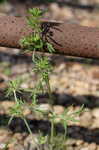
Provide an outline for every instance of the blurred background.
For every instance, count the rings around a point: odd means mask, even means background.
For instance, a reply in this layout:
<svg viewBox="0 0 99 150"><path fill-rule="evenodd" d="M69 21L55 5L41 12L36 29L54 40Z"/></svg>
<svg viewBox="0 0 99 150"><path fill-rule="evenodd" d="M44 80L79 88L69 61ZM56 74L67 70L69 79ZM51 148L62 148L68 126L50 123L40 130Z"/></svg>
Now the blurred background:
<svg viewBox="0 0 99 150"><path fill-rule="evenodd" d="M99 22L98 19L99 21L98 13L99 15L99 0L35 0L37 1L33 0L0 0L1 2L0 9L0 13L3 13L9 15L17 15L22 16L26 15L28 7L29 8L35 7L39 7L42 9L46 10L47 12L45 15L45 17L49 19L62 20L66 21L69 20L69 21L79 23L83 25L90 26L98 26Z"/></svg>
<svg viewBox="0 0 99 150"><path fill-rule="evenodd" d="M66 141L68 146L67 150L99 150L99 59L90 59L58 55L49 54L45 54L49 57L54 67L53 74L50 75L50 81L54 98L55 99L54 106L54 111L60 114L63 112L64 108L69 108L73 111L79 108L83 103L87 111L83 112L78 118L80 121L77 123L70 123L68 126L68 140ZM35 74L30 72L33 67L30 55L22 54L21 50L17 49L12 49L4 47L0 47L0 149L2 149L2 144L9 143L8 150L35 150L31 145L30 148L27 146L31 140L29 135L22 120L18 118L14 119L9 127L7 123L9 119L8 111L10 107L14 104L13 98L6 97L5 92L6 87L9 80L20 76L26 82L22 82L21 87L28 88L34 86L37 78ZM79 24L85 26L99 27L99 0L0 0L0 16L10 15L13 16L26 16L28 8L38 7L46 11L43 17L49 20L56 20L73 23ZM43 132L48 132L49 122L39 118L38 116L32 116L30 111L27 109L25 113L29 122L35 138L40 128ZM43 107L47 107L46 100L46 95L40 95L39 102L45 106ZM30 102L29 98L27 93L22 93L23 98Z"/></svg>

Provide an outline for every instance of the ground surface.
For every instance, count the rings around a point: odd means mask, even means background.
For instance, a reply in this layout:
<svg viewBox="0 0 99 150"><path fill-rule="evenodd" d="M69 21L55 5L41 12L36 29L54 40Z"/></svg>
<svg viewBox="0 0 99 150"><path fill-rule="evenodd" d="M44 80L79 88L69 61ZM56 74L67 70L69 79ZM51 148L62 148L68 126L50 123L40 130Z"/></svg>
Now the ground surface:
<svg viewBox="0 0 99 150"><path fill-rule="evenodd" d="M68 146L67 150L99 150L99 60L86 59L55 55L49 55L50 58L54 65L54 69L53 73L50 77L50 81L53 93L55 97L55 101L54 110L60 114L64 109L64 108L68 107L72 110L76 110L83 104L85 104L86 112L84 112L78 117L79 121L78 123L70 123L68 126L68 133L69 137L66 141ZM10 99L5 96L4 90L7 86L7 83L9 80L18 76L22 77L26 82L21 84L21 86L26 88L31 87L35 84L36 75L31 74L32 65L30 56L24 56L20 51L16 49L0 48L0 146L5 143L10 141L9 150L21 150L25 149L31 138L26 130L24 123L20 119L16 119L8 128L7 123L9 118L8 113L9 108L15 103ZM23 15L26 13L25 8L31 6L38 6L43 9L49 7L49 12L44 17L57 20L62 20L66 21L66 20L88 26L99 26L99 7L98 9L99 1L97 0L80 0L79 3L82 6L94 6L94 11L91 7L81 8L74 8L79 5L77 5L74 7L68 7L65 5L60 7L57 3L45 4L44 3L40 4L36 4L32 3L32 5L28 1L27 5L21 3L21 4L17 1L12 0L11 3L1 4L0 9L1 15L7 15L5 14L14 15L19 15L19 14ZM45 120L40 120L34 116L31 116L31 112L27 110L26 112L25 112L33 130L34 136L36 136L38 130L40 129L46 132L49 126L49 122L43 121ZM44 104L44 107L48 107L48 105L44 103L47 98L42 98L40 102ZM29 100L27 95L22 96L28 100ZM34 148L26 149L29 150Z"/></svg>

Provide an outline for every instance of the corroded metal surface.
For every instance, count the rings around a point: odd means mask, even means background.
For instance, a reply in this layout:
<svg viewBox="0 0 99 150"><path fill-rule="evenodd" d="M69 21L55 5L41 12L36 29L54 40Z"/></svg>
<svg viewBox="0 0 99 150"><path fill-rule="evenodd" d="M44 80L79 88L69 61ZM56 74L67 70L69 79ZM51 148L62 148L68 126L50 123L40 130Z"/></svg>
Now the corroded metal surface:
<svg viewBox="0 0 99 150"><path fill-rule="evenodd" d="M19 48L20 46L19 44L19 40L24 36L25 36L29 35L32 31L27 25L27 23L25 19L25 18L16 17L8 16L10 17L6 16L2 16L4 17L0 17L0 46L11 47Z"/></svg>
<svg viewBox="0 0 99 150"><path fill-rule="evenodd" d="M84 27L76 24L64 23L55 28L50 28L50 32L52 33L52 37L50 34L50 38L49 36L48 40L51 44L52 42L52 44L58 52L63 53L67 55L78 56L82 57L86 57L99 58L99 28L88 27Z"/></svg>
<svg viewBox="0 0 99 150"><path fill-rule="evenodd" d="M43 39L49 41L53 45L56 50L56 53L60 53L68 55L84 57L99 58L99 28L90 27L86 27L80 26L76 24L72 24L68 23L69 22L63 23L51 22L43 21L42 26L44 29L43 35ZM4 46L11 47L20 48L19 41L22 37L28 35L33 32L27 24L26 19L21 17L3 16L4 17L0 17L0 46Z"/></svg>

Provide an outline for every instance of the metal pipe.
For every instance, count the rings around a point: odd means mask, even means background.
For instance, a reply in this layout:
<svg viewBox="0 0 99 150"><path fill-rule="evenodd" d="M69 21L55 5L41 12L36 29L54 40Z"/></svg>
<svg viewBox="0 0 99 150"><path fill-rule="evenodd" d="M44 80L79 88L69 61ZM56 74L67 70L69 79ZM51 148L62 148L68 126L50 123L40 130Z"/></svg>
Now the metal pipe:
<svg viewBox="0 0 99 150"><path fill-rule="evenodd" d="M67 22L63 23L62 22L48 21L44 21L46 20L42 21L42 26L41 26L44 30L44 32L42 34L43 40L45 40L51 43L54 47L56 51L56 53L63 54L71 56L76 56L94 58L99 58L99 28L91 27L86 27L75 24L71 24ZM16 48L20 48L19 40L23 37L28 35L32 33L33 31L27 24L26 19L23 17L5 16L0 16L0 46L11 47Z"/></svg>

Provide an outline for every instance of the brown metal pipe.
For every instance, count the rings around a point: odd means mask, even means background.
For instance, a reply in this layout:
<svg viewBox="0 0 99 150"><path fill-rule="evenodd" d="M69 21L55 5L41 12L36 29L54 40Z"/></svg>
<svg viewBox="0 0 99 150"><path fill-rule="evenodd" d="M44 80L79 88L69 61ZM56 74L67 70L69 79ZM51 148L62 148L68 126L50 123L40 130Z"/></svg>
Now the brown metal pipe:
<svg viewBox="0 0 99 150"><path fill-rule="evenodd" d="M48 41L53 45L56 50L56 53L59 53L67 55L84 57L97 58L99 58L99 28L90 27L86 27L75 24L71 24L67 22L66 23L62 23L52 22L42 21L42 26L44 29L43 35L43 39ZM32 33L33 31L27 24L26 19L22 17L5 16L1 16L3 17L0 17L0 46L19 48L20 48L19 41L23 36L26 36Z"/></svg>

